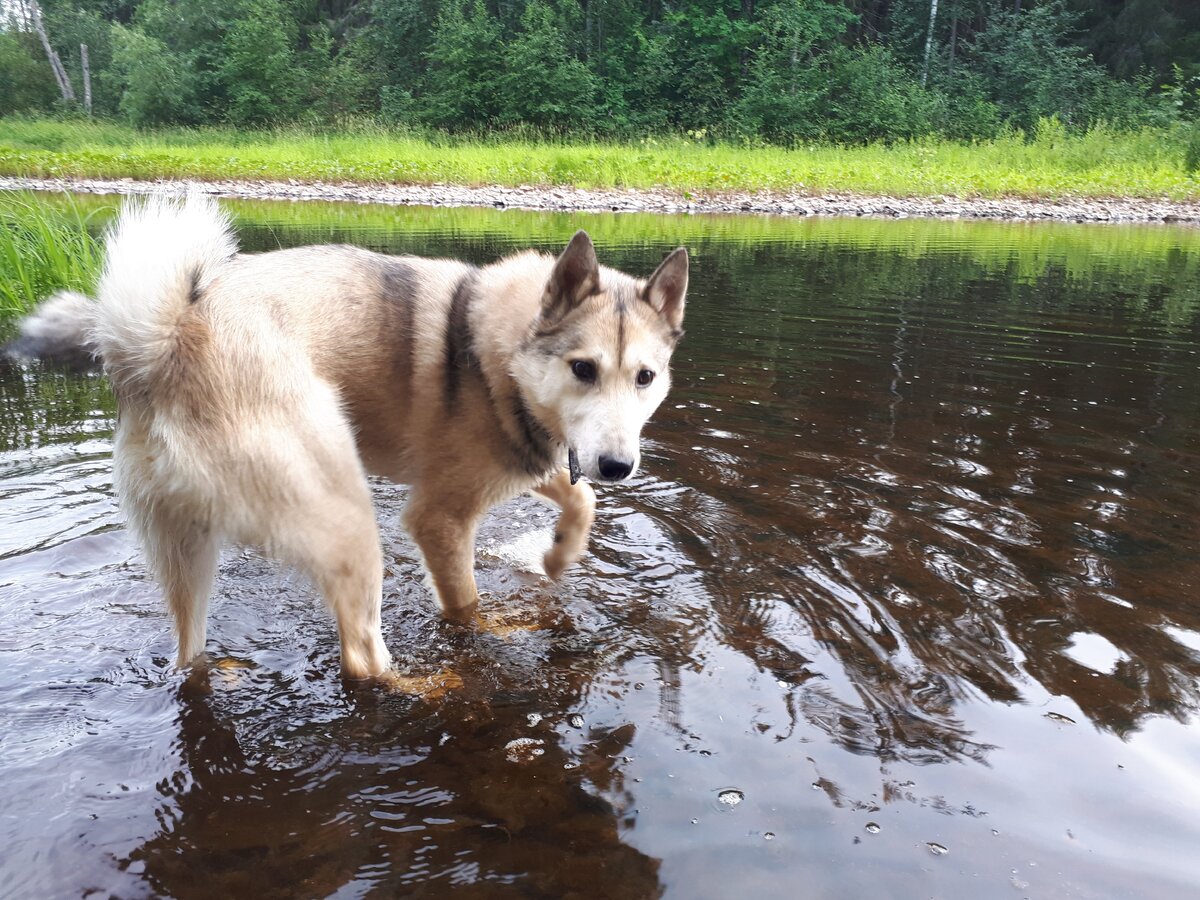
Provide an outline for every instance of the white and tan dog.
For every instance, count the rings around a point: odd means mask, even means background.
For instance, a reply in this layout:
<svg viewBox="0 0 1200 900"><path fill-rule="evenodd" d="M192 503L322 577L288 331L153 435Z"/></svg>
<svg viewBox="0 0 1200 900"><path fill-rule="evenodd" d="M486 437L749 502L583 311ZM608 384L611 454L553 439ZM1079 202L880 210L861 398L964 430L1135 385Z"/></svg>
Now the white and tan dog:
<svg viewBox="0 0 1200 900"><path fill-rule="evenodd" d="M469 619L478 600L473 571L475 527L489 506L531 489L563 509L544 568L555 579L585 551L594 514L595 494L576 474L615 483L637 470L641 428L669 390L669 359L680 336L688 277L687 251L678 248L645 282L599 265L589 236L579 231L558 259L528 251L480 268L454 261L383 255L348 246L322 246L240 255L228 219L212 200L192 197L126 206L109 235L97 300L60 293L25 321L15 349L34 356L95 355L101 361L119 399L114 458L116 489L175 618L179 664L186 665L204 649L208 598L222 544L254 545L311 575L338 619L343 673L352 678L380 676L391 662L381 634L382 555L367 473L414 485L403 520L423 554L444 615Z"/></svg>

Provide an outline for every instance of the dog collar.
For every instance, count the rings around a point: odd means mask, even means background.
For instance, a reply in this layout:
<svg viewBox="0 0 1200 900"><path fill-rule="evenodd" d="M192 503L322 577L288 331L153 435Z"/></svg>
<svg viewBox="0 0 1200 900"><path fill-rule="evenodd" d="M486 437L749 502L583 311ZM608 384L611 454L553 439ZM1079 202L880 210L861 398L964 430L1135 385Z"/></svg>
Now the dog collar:
<svg viewBox="0 0 1200 900"><path fill-rule="evenodd" d="M568 465L570 476L571 486L575 485L583 473L578 460L577 454L573 448L568 448Z"/></svg>

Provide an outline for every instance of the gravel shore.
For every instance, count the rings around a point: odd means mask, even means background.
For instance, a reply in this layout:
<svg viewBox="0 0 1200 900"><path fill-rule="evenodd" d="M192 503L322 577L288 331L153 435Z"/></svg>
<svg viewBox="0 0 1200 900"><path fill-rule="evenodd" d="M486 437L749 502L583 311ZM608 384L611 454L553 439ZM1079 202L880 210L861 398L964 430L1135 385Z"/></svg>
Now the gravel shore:
<svg viewBox="0 0 1200 900"><path fill-rule="evenodd" d="M790 216L853 216L1119 223L1175 223L1200 224L1200 202L1127 198L1046 200L967 198L949 196L909 198L839 194L810 195L772 191L689 195L664 190L589 190L567 187L476 187L452 185L384 185L251 181L155 181L0 177L0 190L69 191L98 194L145 194L167 187L174 190L195 189L215 196L254 199L342 201L399 205L466 206L561 211L772 214Z"/></svg>

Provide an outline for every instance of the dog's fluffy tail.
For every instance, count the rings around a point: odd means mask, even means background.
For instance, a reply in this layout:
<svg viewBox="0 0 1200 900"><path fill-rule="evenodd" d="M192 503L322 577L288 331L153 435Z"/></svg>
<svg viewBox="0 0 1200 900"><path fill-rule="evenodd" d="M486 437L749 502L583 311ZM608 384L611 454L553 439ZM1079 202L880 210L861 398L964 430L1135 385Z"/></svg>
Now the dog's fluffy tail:
<svg viewBox="0 0 1200 900"><path fill-rule="evenodd" d="M55 294L40 304L33 313L21 321L17 337L4 348L8 355L23 358L34 358L75 369L87 369L95 363L97 351L92 334L95 322L96 305L92 299L75 292L63 291Z"/></svg>
<svg viewBox="0 0 1200 900"><path fill-rule="evenodd" d="M127 203L106 236L106 259L96 301L74 292L60 292L42 303L20 326L19 335L8 347L13 354L73 365L100 358L110 377L120 386L144 381L169 358L177 346L179 325L190 304L197 300L225 262L238 252L230 220L212 199L197 194L181 199L159 196Z"/></svg>
<svg viewBox="0 0 1200 900"><path fill-rule="evenodd" d="M181 321L192 303L197 302L222 266L238 252L230 220L212 199L194 193L183 200L160 196L126 206L106 238L106 262L100 282L91 338L108 374L117 386L142 384L169 359L177 348Z"/></svg>

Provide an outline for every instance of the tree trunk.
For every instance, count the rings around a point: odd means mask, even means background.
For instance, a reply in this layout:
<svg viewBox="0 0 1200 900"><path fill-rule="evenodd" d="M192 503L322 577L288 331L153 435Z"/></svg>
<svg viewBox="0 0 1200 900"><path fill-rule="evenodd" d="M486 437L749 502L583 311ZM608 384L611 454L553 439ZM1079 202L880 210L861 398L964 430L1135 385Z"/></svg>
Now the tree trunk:
<svg viewBox="0 0 1200 900"><path fill-rule="evenodd" d="M64 101L72 103L76 100L73 88L62 64L61 60L49 41L43 20L40 6L36 0L24 0L28 13L41 42Z"/></svg>
<svg viewBox="0 0 1200 900"><path fill-rule="evenodd" d="M921 84L924 88L927 83L930 60L934 36L934 31L938 4L938 0L931 0L931 11L921 79Z"/></svg>
<svg viewBox="0 0 1200 900"><path fill-rule="evenodd" d="M82 72L84 96L84 108L88 116L92 117L92 87L89 60L89 52L87 43L80 43L81 68Z"/></svg>

